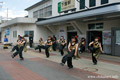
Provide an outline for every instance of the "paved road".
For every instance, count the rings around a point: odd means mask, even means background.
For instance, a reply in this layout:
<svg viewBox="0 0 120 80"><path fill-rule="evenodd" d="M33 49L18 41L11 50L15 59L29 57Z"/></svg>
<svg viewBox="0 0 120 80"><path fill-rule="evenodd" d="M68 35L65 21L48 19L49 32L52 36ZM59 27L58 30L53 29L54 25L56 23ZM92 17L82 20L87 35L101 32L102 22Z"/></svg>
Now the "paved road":
<svg viewBox="0 0 120 80"><path fill-rule="evenodd" d="M96 69L93 65L87 67L83 66L81 64L87 64L85 63L88 61L84 61L89 59L83 59L83 60L80 65L79 64L78 62L74 60L73 62L75 63L75 68L70 70L66 67L68 66L61 67L59 63L61 58L63 58L59 55L57 55L53 53L49 59L46 59L44 53L42 54L39 53L34 51L30 50L26 53L24 53L25 60L20 62L19 57L17 57L14 59L13 59L10 57L12 53L7 50L0 49L0 80L119 80L119 77L118 79L108 78L95 78L93 77L98 77L102 75L102 74L97 73L99 72L96 66ZM117 67L120 66L120 65L116 65ZM81 69L80 67L79 69L80 66L81 65ZM93 66L93 68L91 67ZM92 77L94 78L91 78Z"/></svg>

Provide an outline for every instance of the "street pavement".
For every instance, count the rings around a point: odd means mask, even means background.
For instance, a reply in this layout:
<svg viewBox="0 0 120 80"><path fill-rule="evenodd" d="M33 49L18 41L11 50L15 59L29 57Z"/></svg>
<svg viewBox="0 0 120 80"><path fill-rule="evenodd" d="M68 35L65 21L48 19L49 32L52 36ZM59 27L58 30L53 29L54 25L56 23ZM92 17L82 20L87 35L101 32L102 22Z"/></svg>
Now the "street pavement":
<svg viewBox="0 0 120 80"><path fill-rule="evenodd" d="M98 61L98 65L93 65L93 64L91 60L91 54L89 53L85 53L81 54L81 58L79 59L73 59L73 63L74 67L73 69L67 69L69 68L65 65L66 66L61 66L60 64L62 57L58 51L54 52L52 51L50 55L50 58L46 58L46 57L43 49L41 53L32 49L28 50L28 51L23 53L23 55L25 59L24 61L19 60L19 56L13 59L11 58L12 52L11 54L10 49L7 50L3 50L1 46L0 48L0 80L120 80L120 57L118 57L107 55L101 55ZM67 53L66 51L65 53Z"/></svg>

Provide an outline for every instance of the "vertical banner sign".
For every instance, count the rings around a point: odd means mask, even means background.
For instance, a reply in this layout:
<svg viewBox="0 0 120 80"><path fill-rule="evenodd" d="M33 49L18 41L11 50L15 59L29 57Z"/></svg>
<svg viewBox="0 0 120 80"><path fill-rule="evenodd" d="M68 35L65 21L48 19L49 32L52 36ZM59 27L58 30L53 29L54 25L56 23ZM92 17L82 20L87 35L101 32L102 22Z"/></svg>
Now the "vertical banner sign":
<svg viewBox="0 0 120 80"><path fill-rule="evenodd" d="M59 2L58 5L58 13L62 12L61 11L61 2Z"/></svg>

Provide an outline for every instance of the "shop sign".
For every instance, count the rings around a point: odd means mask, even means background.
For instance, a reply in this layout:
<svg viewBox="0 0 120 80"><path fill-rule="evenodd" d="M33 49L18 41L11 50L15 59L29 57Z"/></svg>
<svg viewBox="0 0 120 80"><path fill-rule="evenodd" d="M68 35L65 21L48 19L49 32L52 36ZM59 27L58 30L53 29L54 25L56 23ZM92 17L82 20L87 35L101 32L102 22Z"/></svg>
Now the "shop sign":
<svg viewBox="0 0 120 80"><path fill-rule="evenodd" d="M65 0L63 1L58 3L58 13L62 12L76 8L75 7L75 0Z"/></svg>

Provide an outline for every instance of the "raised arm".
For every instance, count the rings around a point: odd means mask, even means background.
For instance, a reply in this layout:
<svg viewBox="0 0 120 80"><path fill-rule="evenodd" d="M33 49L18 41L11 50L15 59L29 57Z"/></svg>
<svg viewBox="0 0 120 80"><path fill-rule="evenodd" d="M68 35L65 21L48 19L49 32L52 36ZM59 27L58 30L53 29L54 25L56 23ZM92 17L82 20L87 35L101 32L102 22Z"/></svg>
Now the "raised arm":
<svg viewBox="0 0 120 80"><path fill-rule="evenodd" d="M45 41L44 44L47 44L47 41Z"/></svg>
<svg viewBox="0 0 120 80"><path fill-rule="evenodd" d="M20 43L23 44L26 42L24 41L22 42Z"/></svg>
<svg viewBox="0 0 120 80"><path fill-rule="evenodd" d="M103 54L104 52L102 48L101 43L99 43L100 49L100 50Z"/></svg>
<svg viewBox="0 0 120 80"><path fill-rule="evenodd" d="M90 47L93 43L93 41L89 43L89 45Z"/></svg>
<svg viewBox="0 0 120 80"><path fill-rule="evenodd" d="M71 44L69 43L68 47L68 51L71 52L71 49L70 48Z"/></svg>

